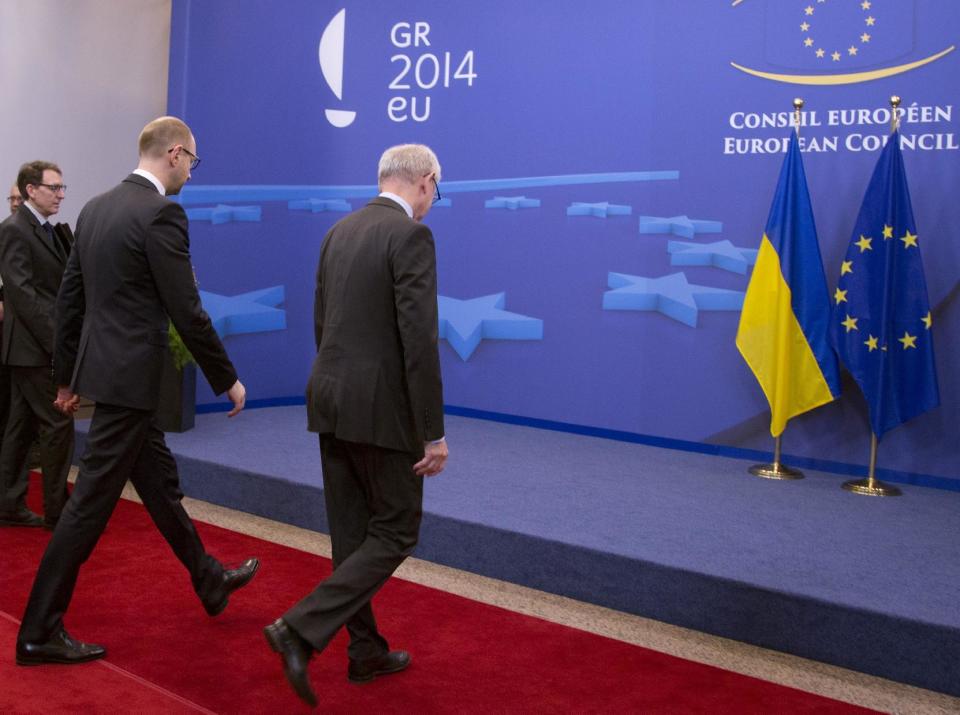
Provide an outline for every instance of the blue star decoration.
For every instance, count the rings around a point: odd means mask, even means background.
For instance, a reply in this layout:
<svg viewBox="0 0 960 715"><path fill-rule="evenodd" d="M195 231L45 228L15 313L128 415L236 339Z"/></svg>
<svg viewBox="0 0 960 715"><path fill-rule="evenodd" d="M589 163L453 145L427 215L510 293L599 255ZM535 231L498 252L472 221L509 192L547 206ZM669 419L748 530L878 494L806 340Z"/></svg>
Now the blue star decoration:
<svg viewBox="0 0 960 715"><path fill-rule="evenodd" d="M539 199L528 198L524 196L502 197L499 196L492 199L486 200L484 206L487 208L505 208L511 210L515 210L519 208L533 208L540 207L541 203Z"/></svg>
<svg viewBox="0 0 960 715"><path fill-rule="evenodd" d="M741 309L745 293L741 292L691 284L682 272L656 278L649 278L611 272L608 276L608 285L612 290L605 292L603 298L603 310L616 310L656 311L691 327L696 327L699 310L722 311L736 311Z"/></svg>
<svg viewBox="0 0 960 715"><path fill-rule="evenodd" d="M603 218L613 215L630 215L632 212L632 207L625 205L621 205L611 204L607 202L594 203L574 202L566 209L566 215L571 216L591 216Z"/></svg>
<svg viewBox="0 0 960 715"><path fill-rule="evenodd" d="M230 335L281 330L286 329L285 310L276 307L284 302L284 286L280 285L234 296L225 296L200 290L201 301L204 309L210 317L215 330L222 339Z"/></svg>
<svg viewBox="0 0 960 715"><path fill-rule="evenodd" d="M445 339L464 361L468 360L482 339L519 340L543 340L543 324L542 320L502 310L505 304L505 292L471 299L462 300L438 295L439 327L439 337Z"/></svg>
<svg viewBox="0 0 960 715"><path fill-rule="evenodd" d="M308 210L314 213L330 211L331 212L348 212L352 210L351 204L343 199L330 199L310 198L312 199L292 200L288 201L288 209L295 210Z"/></svg>
<svg viewBox="0 0 960 715"><path fill-rule="evenodd" d="M644 234L662 234L667 233L691 239L698 233L720 233L722 229L722 222L709 220L691 219L685 215L669 217L639 216L639 233Z"/></svg>
<svg viewBox="0 0 960 715"><path fill-rule="evenodd" d="M214 207L203 207L186 209L188 219L195 221L211 221L213 225L223 224L229 222L257 222L261 221L262 210L260 206L233 206L221 204Z"/></svg>
<svg viewBox="0 0 960 715"><path fill-rule="evenodd" d="M758 250L737 247L727 240L706 244L701 244L676 241L668 241L667 249L671 256L671 265L702 266L712 266L743 275L747 272L748 267L756 262Z"/></svg>

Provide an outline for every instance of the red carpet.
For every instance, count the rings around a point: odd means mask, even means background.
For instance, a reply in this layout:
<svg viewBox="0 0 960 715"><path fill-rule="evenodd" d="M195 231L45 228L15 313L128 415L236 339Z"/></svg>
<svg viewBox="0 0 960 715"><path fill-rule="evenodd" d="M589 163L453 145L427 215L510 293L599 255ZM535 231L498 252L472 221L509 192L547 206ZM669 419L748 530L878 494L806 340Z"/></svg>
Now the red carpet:
<svg viewBox="0 0 960 715"><path fill-rule="evenodd" d="M331 570L329 560L204 524L197 525L210 552L230 564L256 554L262 566L252 584L234 595L224 615L210 620L193 594L186 574L139 505L122 500L93 556L83 569L66 623L74 636L108 646L107 660L78 666L16 667L13 662L15 635L36 567L50 534L40 529L0 528L0 711L49 713L67 711L164 713L208 711L238 713L306 711L286 684L278 658L267 646L260 630ZM368 713L848 713L868 711L814 695L665 655L395 579L376 598L378 621L394 647L410 650L414 661L408 671L358 686L347 682L344 634L312 662L310 674L324 713ZM40 491L33 483L31 498Z"/></svg>

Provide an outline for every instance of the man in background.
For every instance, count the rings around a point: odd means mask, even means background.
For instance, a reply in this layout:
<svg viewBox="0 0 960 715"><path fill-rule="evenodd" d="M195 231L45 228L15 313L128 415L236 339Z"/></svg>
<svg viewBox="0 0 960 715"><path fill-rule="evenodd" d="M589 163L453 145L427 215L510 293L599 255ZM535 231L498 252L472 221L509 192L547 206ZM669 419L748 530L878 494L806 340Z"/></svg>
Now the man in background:
<svg viewBox="0 0 960 715"><path fill-rule="evenodd" d="M82 565L91 554L129 478L151 518L189 574L193 588L208 615L216 616L226 608L230 594L250 582L260 563L252 558L230 571L206 551L183 505L176 463L155 420L164 352L168 349L168 327L171 321L217 394L226 392L234 407L227 416L237 415L245 405L245 390L199 298L189 253L188 222L183 207L165 197L179 192L198 162L196 140L187 125L175 117L161 117L147 124L139 138L139 166L115 188L88 201L78 217L76 241L57 301L57 329L54 365L57 408L70 415L77 409L81 394L96 403L76 484L39 566L16 642L16 664L80 663L105 656L105 647L73 640L66 631L63 622ZM149 619L150 601L145 601L144 617Z"/></svg>
<svg viewBox="0 0 960 715"><path fill-rule="evenodd" d="M2 442L8 420L10 401L10 375L9 368L5 365L0 357L0 454L2 454ZM10 215L14 214L23 202L18 186L15 182L9 191L8 200ZM4 313L2 276L0 276L0 356L3 354L2 347L3 343L2 334L2 325ZM2 483L0 483L0 489L2 489Z"/></svg>
<svg viewBox="0 0 960 715"><path fill-rule="evenodd" d="M11 214L14 214L23 202L23 198L20 194L18 186L15 182L9 191L8 198L9 208Z"/></svg>
<svg viewBox="0 0 960 715"><path fill-rule="evenodd" d="M73 418L58 411L53 405L57 391L51 373L54 344L54 306L71 246L69 238L55 230L49 219L58 212L66 190L60 168L51 162L33 161L21 166L17 180L18 191L25 200L0 226L0 266L4 295L3 343L0 358L10 371L10 408L0 456L0 525L55 527L67 498L67 478L73 457L74 439ZM43 472L43 519L28 509L26 503L28 481L27 462L31 446L39 433L40 467Z"/></svg>
<svg viewBox="0 0 960 715"><path fill-rule="evenodd" d="M314 309L317 352L307 389L309 429L319 434L325 500L332 542L334 573L264 631L269 644L280 655L288 681L302 700L314 706L317 700L307 677L307 663L314 652L323 650L344 624L350 635L348 677L353 683L404 670L412 660L406 650L391 651L376 624L370 600L417 544L422 510L423 477L441 473L449 453L444 437L442 386L439 361L436 261L432 231L421 222L439 195L440 166L434 153L424 145L401 145L386 150L379 163L378 181L382 194L362 209L338 222L325 237L319 263Z"/></svg>

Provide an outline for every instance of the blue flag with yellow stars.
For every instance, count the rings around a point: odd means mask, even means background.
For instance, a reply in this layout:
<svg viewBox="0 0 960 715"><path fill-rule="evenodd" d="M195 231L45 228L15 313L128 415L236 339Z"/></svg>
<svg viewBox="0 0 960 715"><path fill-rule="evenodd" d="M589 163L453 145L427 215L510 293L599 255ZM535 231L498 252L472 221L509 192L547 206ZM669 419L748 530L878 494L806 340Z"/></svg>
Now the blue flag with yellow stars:
<svg viewBox="0 0 960 715"><path fill-rule="evenodd" d="M940 404L932 339L932 319L920 251L920 238L914 221L901 151L899 131L894 131L884 148L867 189L835 291L831 336L839 356L859 385L868 403L872 430L878 439L889 430Z"/></svg>

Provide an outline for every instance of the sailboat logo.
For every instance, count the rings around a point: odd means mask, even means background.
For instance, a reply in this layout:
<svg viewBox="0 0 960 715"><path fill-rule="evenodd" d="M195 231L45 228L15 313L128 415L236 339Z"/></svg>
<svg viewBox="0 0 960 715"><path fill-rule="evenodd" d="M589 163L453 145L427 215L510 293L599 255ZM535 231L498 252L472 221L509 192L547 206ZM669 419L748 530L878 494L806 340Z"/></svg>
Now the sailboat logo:
<svg viewBox="0 0 960 715"><path fill-rule="evenodd" d="M330 21L322 34L318 49L319 61L323 76L337 98L342 100L344 56L345 22L346 7L335 15ZM356 116L356 112L342 109L326 109L325 114L327 119L334 127L343 128L351 125Z"/></svg>

